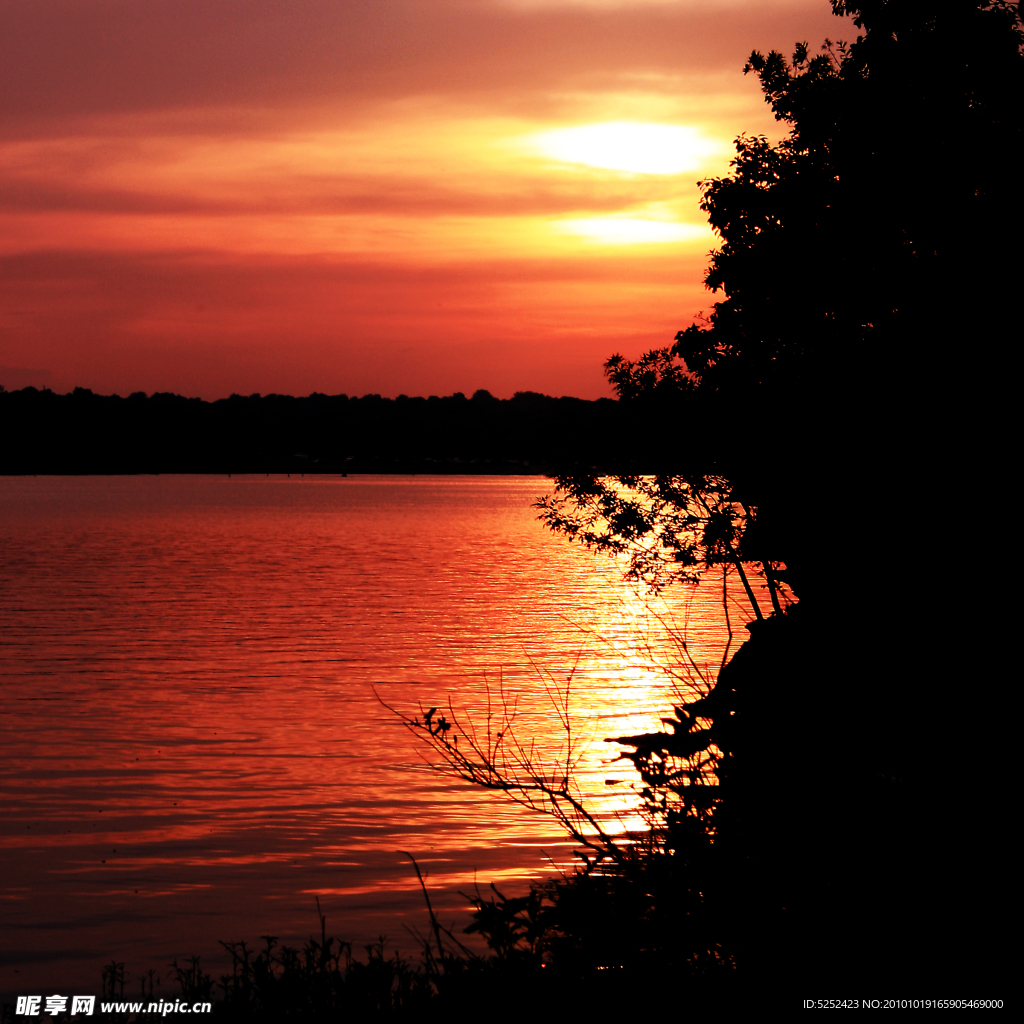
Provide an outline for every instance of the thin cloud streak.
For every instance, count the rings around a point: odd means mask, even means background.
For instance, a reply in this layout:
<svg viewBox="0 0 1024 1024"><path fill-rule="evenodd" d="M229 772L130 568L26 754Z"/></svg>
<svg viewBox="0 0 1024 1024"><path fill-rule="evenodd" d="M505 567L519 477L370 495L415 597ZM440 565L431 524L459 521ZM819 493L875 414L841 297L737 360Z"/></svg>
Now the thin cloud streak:
<svg viewBox="0 0 1024 1024"><path fill-rule="evenodd" d="M507 109L525 95L578 89L608 91L622 75L708 72L737 66L753 46L788 48L813 25L816 36L836 26L824 0L736 7L729 5L657 5L644 8L511 10L498 4L408 0L127 0L7 0L4 33L0 40L0 90L5 97L3 116L8 122L87 114L225 106L292 108L336 97L383 100L423 96L487 96L490 109Z"/></svg>

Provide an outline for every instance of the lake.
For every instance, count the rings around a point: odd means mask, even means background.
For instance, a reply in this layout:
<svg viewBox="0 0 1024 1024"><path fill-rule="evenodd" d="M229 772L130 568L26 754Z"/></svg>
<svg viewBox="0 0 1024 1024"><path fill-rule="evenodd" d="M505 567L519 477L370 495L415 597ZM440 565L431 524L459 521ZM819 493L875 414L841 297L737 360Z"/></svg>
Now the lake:
<svg viewBox="0 0 1024 1024"><path fill-rule="evenodd" d="M536 739L542 757L554 757L562 738L549 694L573 672L570 696L575 739L589 745L578 772L581 788L612 829L634 824L629 776L603 738L652 727L672 706L683 629L698 662L718 663L727 641L719 578L653 606L622 580L620 565L545 531L531 505L551 484L541 477L162 477L0 478L0 950L3 993L97 991L103 963L125 962L135 991L142 971L155 967L169 993L168 963L196 953L215 976L227 967L219 942L271 934L297 946L318 929L315 901L319 897L331 934L361 944L386 935L388 948L417 953L407 928L423 928L427 917L406 850L417 858L445 923L467 924L465 891L494 882L514 892L572 862L571 847L556 822L433 771L414 738L377 698L407 713L447 702L478 723L491 702L518 703L517 736Z"/></svg>

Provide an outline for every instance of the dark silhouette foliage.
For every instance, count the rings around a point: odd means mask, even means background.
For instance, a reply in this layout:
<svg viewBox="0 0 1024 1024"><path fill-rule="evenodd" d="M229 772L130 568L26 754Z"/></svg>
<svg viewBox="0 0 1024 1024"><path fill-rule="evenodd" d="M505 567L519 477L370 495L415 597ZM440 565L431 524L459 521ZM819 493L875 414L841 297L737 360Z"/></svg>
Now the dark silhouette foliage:
<svg viewBox="0 0 1024 1024"><path fill-rule="evenodd" d="M998 258L1021 215L1011 168L1022 151L1020 100L1024 87L1020 21L1016 5L955 0L940 4L903 0L865 4L833 3L837 13L851 15L860 33L852 44L826 42L814 57L806 43L797 45L791 63L778 53L753 53L744 71L755 74L776 117L790 132L776 147L762 137L740 137L731 175L703 182L703 208L722 241L706 274L708 288L723 293L706 322L680 332L673 350L704 389L738 392L756 385L790 394L803 383L823 384L833 374L864 372L885 375L913 368L928 373L927 358L954 354L936 351L951 329L974 322L981 309L957 298L980 277L1011 281L1013 260Z"/></svg>
<svg viewBox="0 0 1024 1024"><path fill-rule="evenodd" d="M719 892L714 922L744 983L801 991L851 983L948 987L954 977L992 986L1009 976L996 937L1004 874L993 870L1004 848L1001 744L993 738L978 774L950 771L964 738L950 712L973 688L986 612L970 606L993 582L984 568L956 574L962 601L953 625L932 598L951 589L948 553L960 521L951 487L981 488L1005 471L1008 399L995 368L1007 366L1021 264L1019 184L1009 169L1021 163L1024 81L1020 8L1005 2L832 4L858 33L854 41L797 46L792 59L754 51L747 65L788 134L780 143L741 135L730 175L702 182L703 207L720 238L705 280L718 301L670 346L633 360L613 355L605 369L627 411L638 455L593 471L563 473L541 511L549 526L593 548L628 555L636 579L694 581L710 564L756 565L800 603L774 602L705 697L711 716L679 707L666 732L627 738L664 841L683 851L679 891ZM687 767L677 759L696 742L721 752L709 817L678 788Z"/></svg>
<svg viewBox="0 0 1024 1024"><path fill-rule="evenodd" d="M468 400L464 395L384 398L378 395L240 396L209 402L166 393L101 396L81 387L66 395L29 388L13 392L0 391L0 426L6 442L0 451L0 473L369 473L537 473L593 460L623 443L618 404L609 399L590 401L525 392L502 401L481 390Z"/></svg>

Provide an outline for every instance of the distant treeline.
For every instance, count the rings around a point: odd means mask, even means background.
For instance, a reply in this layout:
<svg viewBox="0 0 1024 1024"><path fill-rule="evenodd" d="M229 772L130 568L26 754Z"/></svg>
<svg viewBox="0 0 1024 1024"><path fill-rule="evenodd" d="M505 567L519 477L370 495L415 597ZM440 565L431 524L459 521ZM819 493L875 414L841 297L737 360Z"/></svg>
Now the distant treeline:
<svg viewBox="0 0 1024 1024"><path fill-rule="evenodd" d="M524 392L502 401L482 389L469 398L460 393L445 397L387 399L375 394L356 397L315 393L307 397L240 395L212 402L166 393L101 396L81 387L66 395L30 387L13 393L0 390L0 474L65 474L315 472L540 473L609 459L623 443L621 403L606 398L592 401Z"/></svg>

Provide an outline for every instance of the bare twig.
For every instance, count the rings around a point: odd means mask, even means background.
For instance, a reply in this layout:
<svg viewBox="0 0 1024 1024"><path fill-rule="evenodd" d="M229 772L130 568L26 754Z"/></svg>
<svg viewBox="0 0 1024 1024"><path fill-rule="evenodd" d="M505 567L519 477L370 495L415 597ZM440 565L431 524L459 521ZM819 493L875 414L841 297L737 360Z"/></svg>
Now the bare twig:
<svg viewBox="0 0 1024 1024"><path fill-rule="evenodd" d="M541 762L534 739L525 744L514 731L518 702L506 694L503 683L499 683L499 707L495 709L489 685L485 736L479 736L470 718L463 719L450 702L439 718L435 706L412 717L392 707L374 691L379 702L396 716L414 736L432 752L431 765L441 773L505 795L518 804L555 818L570 837L584 849L582 856L588 870L605 859L621 860L621 846L629 837L613 837L587 807L574 777L583 754L573 747L570 708L571 674L563 693L558 694L558 714L567 735L567 746L552 760Z"/></svg>

